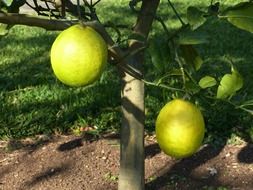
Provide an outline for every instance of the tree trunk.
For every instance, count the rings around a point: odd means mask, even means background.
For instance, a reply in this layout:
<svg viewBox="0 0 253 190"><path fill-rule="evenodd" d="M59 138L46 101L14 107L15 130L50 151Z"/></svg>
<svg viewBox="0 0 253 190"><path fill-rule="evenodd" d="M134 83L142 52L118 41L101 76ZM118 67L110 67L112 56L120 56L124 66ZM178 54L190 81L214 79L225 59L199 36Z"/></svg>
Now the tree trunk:
<svg viewBox="0 0 253 190"><path fill-rule="evenodd" d="M123 116L121 130L120 163L120 168L119 183L118 190L144 190L144 123L145 119L144 108L144 85L142 81L124 72L122 79L122 89L121 93L122 101L122 110ZM146 39L150 30L159 2L159 0L144 0L135 26L133 32L134 33L142 37L144 41L132 40L129 43L129 49L133 51L141 48ZM143 76L144 57L143 52L139 52L127 61L128 66L136 72L141 76Z"/></svg>

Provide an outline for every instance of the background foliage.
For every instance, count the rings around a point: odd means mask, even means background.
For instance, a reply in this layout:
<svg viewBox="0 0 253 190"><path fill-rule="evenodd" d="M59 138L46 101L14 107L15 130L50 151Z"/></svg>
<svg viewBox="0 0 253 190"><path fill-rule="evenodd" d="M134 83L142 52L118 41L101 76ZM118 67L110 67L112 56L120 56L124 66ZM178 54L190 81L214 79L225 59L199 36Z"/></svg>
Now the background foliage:
<svg viewBox="0 0 253 190"><path fill-rule="evenodd" d="M90 87L82 88L68 88L55 79L50 65L49 56L50 48L58 32L49 32L42 29L19 26L14 26L7 36L0 38L0 103L0 138L21 138L43 133L49 134L67 132L80 133L88 127L94 129L90 132L98 135L106 131L118 131L120 124L120 82L114 67L108 65L107 69L100 80ZM196 83L203 77L208 76L214 77L217 82L208 89L202 89L191 83L183 84L179 66L176 62L171 61L172 54L166 42L167 38L160 23L155 21L150 37L146 55L146 73L145 80L152 81L152 85L147 83L146 99L146 126L147 132L153 132L155 119L161 107L168 101L176 97L185 97L196 103L201 109L205 117L207 127L206 142L219 143L225 143L228 139L232 139L237 135L247 140L253 140L253 116L232 104L239 105L243 102L253 99L252 83L253 77L253 69L252 65L253 55L253 35L249 32L238 29L225 20L211 17L207 19L206 23L197 29L208 43L198 43L194 46L203 61L202 65L197 72L193 72L189 65L186 66ZM135 20L135 15L128 7L128 0L117 1L107 0L98 4L97 13L103 23L111 22L131 26ZM231 72L231 63L243 78L243 88L227 101L214 99L219 82L224 75ZM157 14L164 22L172 33L180 27L180 23L166 1L162 1ZM174 4L182 19L186 21L187 8L189 5L198 7L205 12L210 2L206 1L177 0ZM174 91L154 86L162 77L162 82L168 86L181 89L184 84L189 93ZM120 38L122 47L126 41L129 30L123 29ZM221 10L240 1L221 1ZM189 40L186 34L178 38L186 44ZM116 40L119 36L111 29L107 29Z"/></svg>

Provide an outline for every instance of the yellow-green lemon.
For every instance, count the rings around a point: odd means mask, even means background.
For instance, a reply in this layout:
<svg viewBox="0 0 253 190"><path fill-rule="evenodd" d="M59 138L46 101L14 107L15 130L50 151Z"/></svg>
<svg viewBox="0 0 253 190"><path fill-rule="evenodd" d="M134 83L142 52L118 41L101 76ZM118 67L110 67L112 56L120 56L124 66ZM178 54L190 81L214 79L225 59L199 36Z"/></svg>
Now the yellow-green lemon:
<svg viewBox="0 0 253 190"><path fill-rule="evenodd" d="M175 99L166 104L161 110L157 118L156 123L156 135L157 141L160 147L164 152L166 154L176 158L182 158L190 156L198 150L202 143L204 136L205 131L205 127L204 120L202 114L198 108L193 104L187 101L180 99Z"/></svg>
<svg viewBox="0 0 253 190"><path fill-rule="evenodd" d="M78 24L70 27L60 33L57 37L52 46L50 55L51 59L51 63L54 73L59 80L63 83L70 86L84 86L92 83L96 81L100 76L104 69L107 62L107 46L103 38L95 30L88 26Z"/></svg>

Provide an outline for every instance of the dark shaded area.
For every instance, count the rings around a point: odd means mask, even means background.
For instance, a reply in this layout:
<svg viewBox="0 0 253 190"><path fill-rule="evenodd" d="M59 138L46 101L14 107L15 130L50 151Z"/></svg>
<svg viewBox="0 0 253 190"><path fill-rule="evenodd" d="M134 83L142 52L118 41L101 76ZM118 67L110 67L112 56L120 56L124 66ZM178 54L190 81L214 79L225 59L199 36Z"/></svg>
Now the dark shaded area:
<svg viewBox="0 0 253 190"><path fill-rule="evenodd" d="M25 183L25 186L29 188L30 188L38 183L43 182L41 181L47 180L52 177L60 174L64 172L68 172L66 171L70 168L69 167L68 165L63 165L59 167L56 167L48 169L45 171L36 175L31 181Z"/></svg>
<svg viewBox="0 0 253 190"><path fill-rule="evenodd" d="M34 107L41 111L41 115L34 118L31 122L23 121L8 121L0 112L3 123L1 124L11 128L11 134L15 134L15 130L19 131L22 125L27 131L32 125L36 127L40 126L36 133L44 132L46 128L52 128L48 131L51 133L56 126L61 126L63 131L67 131L70 124L73 124L79 115L91 115L94 119L103 112L103 109L109 106L114 107L120 103L114 98L117 93L118 85L115 81L110 81L104 84L99 84L90 90L85 90L81 91L76 95L70 95L62 96L60 102L50 100L30 102L18 108L13 107L3 108L4 112L23 113L29 113ZM196 187L183 187L194 190L209 184L216 186L223 184L215 178L219 176L207 179L197 179L190 175L192 170L209 160L217 156L223 147L218 145L224 144L231 135L233 126L240 122L237 112L227 113L225 109L218 112L214 110L205 113L208 119L209 132L212 140L218 148L214 150L209 146L205 147L193 157L178 161L173 167L168 170L161 170L160 176L146 185L148 189L152 190L157 189L163 189L167 187L169 181L173 179L178 181L182 180L177 174L187 177L196 182ZM249 60L244 51L247 49L247 55L252 55L252 49L243 48L239 48L233 44L242 44L242 47L247 47L247 43L252 43L252 35L244 31L239 30L227 23L223 22L222 23L214 22L214 26L207 28L206 31L211 34L211 39L212 43L199 47L200 53L208 59L203 66L202 75L211 74L207 72L214 69L213 75L218 76L224 73L221 69L226 63L220 59L220 54L215 51L217 46L222 46L227 54L241 60L237 64L241 72L246 76L252 75L252 67L249 67ZM32 55L7 66L1 70L0 81L0 90L10 91L28 87L49 84L53 85L57 83L53 75L50 67L48 63L29 65L25 63L36 61L36 57L42 56L44 52L39 52ZM62 103L71 102L75 96L83 97L88 93L93 95L92 99L82 106L77 106L73 109L65 111L57 120L55 116L61 108ZM35 177L33 181L29 182L29 186L33 185L66 170L66 168L59 167L44 172ZM248 144L238 155L238 161L249 164L253 163L252 145ZM49 49L49 44L45 45L44 40L48 38L46 34L45 36L35 37L30 39L18 40L13 39L15 43L26 43L30 46L34 46L34 41L36 41L41 45L45 46L45 49ZM58 147L58 151L68 151L76 148L82 146L80 138L75 140L65 143ZM147 158L152 157L160 152L157 143L146 148L145 153ZM157 95L158 100L165 100L160 90L148 88L147 93ZM248 90L252 89L252 80L248 76L245 80L245 85ZM223 43L222 35L226 35L231 36L232 42ZM113 7L111 9L122 12L127 10ZM51 117L45 118L44 112L50 113ZM224 33L217 38L214 33ZM154 119L148 116L149 121ZM222 137L222 141L216 141ZM247 39L246 42L240 39ZM227 124L233 120L232 124ZM0 48L4 48L3 44ZM61 87L67 89L67 87ZM246 131L241 132L246 133Z"/></svg>
<svg viewBox="0 0 253 190"><path fill-rule="evenodd" d="M14 159L10 159L9 165L0 165L0 182L3 182L4 189L12 190L17 180L19 185L20 189L47 188L49 189L56 186L69 189L74 187L84 189L90 189L91 186L98 190L107 189L117 189L117 185L119 154L119 147L114 145L114 140L118 140L113 134L93 142L83 141L84 145L65 151L56 151L60 146L70 142L75 142L81 139L74 136L62 136L41 148L31 153L27 150L15 151L19 152L21 157L18 156ZM250 165L246 165L239 162L236 158L237 154L243 147L238 145L232 146L225 146L223 151L222 147L204 146L201 150L191 157L180 160L175 160L161 153L157 153L159 148L157 144L147 139L146 153L147 159L146 171L147 173L146 190L192 190L217 189L223 187L229 189L234 189L251 190L253 186L252 177L252 171ZM218 171L214 175L210 174L209 168L213 168ZM12 177L16 174L20 174L15 178ZM11 152L8 156L13 157ZM7 184L6 179L10 180ZM230 156L226 157L227 153ZM231 167L236 165L236 168Z"/></svg>
<svg viewBox="0 0 253 190"><path fill-rule="evenodd" d="M42 35L21 39L12 36L1 39L0 44L0 48L4 49L6 44L15 47L15 44L23 44L24 47L32 50L31 55L17 58L15 62L1 65L0 72L0 101L5 103L0 108L0 136L8 135L11 138L17 138L39 134L50 134L55 131L68 132L69 128L79 119L84 117L88 125L100 125L105 129L115 122L119 116L115 108L119 105L119 101L117 93L119 88L119 84L112 76L108 76L112 73L104 73L103 78L93 86L82 88L72 88L65 86L58 81L56 79L51 68L49 57L49 53L51 45L56 35L46 33ZM19 105L12 103L7 103L11 98L19 95ZM7 54L11 56L23 52L17 52L13 49L7 49ZM110 108L110 113L103 111ZM105 119L113 116L113 120ZM108 86L115 86L112 90ZM34 51L38 48L41 51ZM114 80L108 80L109 77Z"/></svg>
<svg viewBox="0 0 253 190"><path fill-rule="evenodd" d="M81 138L77 138L79 139L75 139L60 145L57 149L59 151L67 151L83 146L83 141L82 143L83 139Z"/></svg>
<svg viewBox="0 0 253 190"><path fill-rule="evenodd" d="M29 150L29 153L31 153L41 147L46 145L52 141L52 139L48 136L40 136L36 138L31 142L23 140L18 140L12 139L8 141L6 148L7 151L13 151L21 149Z"/></svg>
<svg viewBox="0 0 253 190"><path fill-rule="evenodd" d="M158 154L162 151L161 150L158 144L151 144L145 147L145 158L151 158L157 154Z"/></svg>
<svg viewBox="0 0 253 190"><path fill-rule="evenodd" d="M169 169L169 170L165 169L165 170L161 169L160 175L154 180L146 184L146 188L149 190L158 189L162 189L168 185L167 183L171 180L171 176L175 175L183 176L189 178L193 180L198 184L199 184L199 187L192 187L193 190L197 189L202 186L211 184L213 185L217 185L222 184L215 178L219 177L216 175L215 177L206 179L195 179L195 178L191 176L191 173L194 169L203 164L209 160L219 155L219 154L223 148L224 147L220 147L216 149L213 147L209 145L210 146L206 146L203 148L198 152L191 157L180 160Z"/></svg>
<svg viewBox="0 0 253 190"><path fill-rule="evenodd" d="M8 174L11 170L11 166L5 168L1 171L0 176L0 183L1 185L1 180L5 175L9 175Z"/></svg>
<svg viewBox="0 0 253 190"><path fill-rule="evenodd" d="M243 147L242 149L237 156L237 157L239 161L244 163L251 164L253 163L253 144L249 143L248 142L247 146Z"/></svg>
<svg viewBox="0 0 253 190"><path fill-rule="evenodd" d="M5 52L10 56L18 55L17 59L12 63L8 63L8 65L1 65L0 86L0 90L4 90L11 91L17 89L17 87L20 89L28 87L33 86L44 84L50 84L55 83L55 79L51 67L49 57L49 51L52 43L55 38L55 35L50 35L45 33L38 36L23 38L23 39L12 37L10 41L8 36L5 38L1 39L2 43L0 43L0 48L4 49L6 44L13 47L17 46L21 43L24 48L24 52L31 51L31 54L28 56L19 56L24 53L14 49L9 49ZM39 51L35 51L36 46L40 46Z"/></svg>

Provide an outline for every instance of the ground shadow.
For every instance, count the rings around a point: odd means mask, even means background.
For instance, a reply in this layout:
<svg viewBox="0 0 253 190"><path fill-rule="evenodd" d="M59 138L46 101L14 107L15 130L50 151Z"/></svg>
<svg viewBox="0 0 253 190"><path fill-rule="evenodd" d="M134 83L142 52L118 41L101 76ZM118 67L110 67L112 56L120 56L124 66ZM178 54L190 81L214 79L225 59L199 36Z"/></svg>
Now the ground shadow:
<svg viewBox="0 0 253 190"><path fill-rule="evenodd" d="M10 139L7 143L6 148L5 146L6 151L10 152L13 151L21 149L28 150L29 153L31 153L37 149L48 144L48 143L52 142L52 140L49 136L43 135L37 137L32 140L20 140Z"/></svg>
<svg viewBox="0 0 253 190"><path fill-rule="evenodd" d="M83 140L82 138L78 138L73 140L72 140L68 142L64 143L59 146L58 146L57 150L63 152L63 151L67 151L83 146Z"/></svg>
<svg viewBox="0 0 253 190"><path fill-rule="evenodd" d="M63 165L59 167L55 167L48 169L45 171L40 173L33 177L34 178L30 181L26 182L24 186L28 188L31 188L38 183L43 182L41 181L47 180L52 177L63 173L68 171L69 167L69 166L70 165L67 164Z"/></svg>
<svg viewBox="0 0 253 190"><path fill-rule="evenodd" d="M151 158L157 154L158 154L162 151L161 150L158 144L156 142L155 144L151 144L147 146L145 146L145 158Z"/></svg>
<svg viewBox="0 0 253 190"><path fill-rule="evenodd" d="M222 183L217 180L218 176L217 174L216 176L206 179L199 179L191 175L192 171L199 166L200 166L209 160L219 155L219 154L223 148L224 147L215 148L209 145L205 146L201 149L201 150L191 157L180 160L173 165L172 167L168 168L167 168L165 163L164 169L161 169L161 172L158 171L158 177L151 181L147 183L146 184L146 188L149 190L158 189L162 189L168 186L168 183L173 180L173 181L178 180L184 179L186 178L194 181L194 185L197 187L191 187L191 189L197 189L205 185L211 184L214 185L221 185Z"/></svg>
<svg viewBox="0 0 253 190"><path fill-rule="evenodd" d="M253 144L249 143L244 147L243 147L237 156L237 158L240 162L248 164L252 164L253 162Z"/></svg>
<svg viewBox="0 0 253 190"><path fill-rule="evenodd" d="M113 96L108 89L108 85L115 87L115 83L110 83L96 87L94 91L89 94L98 94L96 98L93 99L86 104L78 106L71 110L67 109L63 111L63 113L59 118L55 119L58 112L61 108L63 102L71 102L73 97L72 95L64 97L58 102L54 100L50 101L30 102L17 108L12 108L10 105L9 113L22 112L29 112L31 107L40 109L42 114L51 110L51 118L42 115L36 118L30 123L25 122L20 124L28 129L31 125L35 123L35 127L40 126L41 130L38 133L43 131L46 128L64 125L67 129L70 126L66 124L73 124L80 114L93 113L91 114L94 118L102 112L101 107L116 106L119 102L111 100L106 102L102 100L104 99L108 100L108 96L103 96L105 88L112 98ZM13 64L13 67L6 67L3 71L17 74L14 76L5 74L0 76L2 82L0 88L6 90L14 90L19 88L23 88L36 85L42 85L46 83L54 83L53 77L45 78L40 77L39 73L45 74L51 74L49 66L44 63L42 66L34 66L20 67L26 62L35 60L34 56L38 56L37 53L18 62ZM244 64L245 60L249 60L250 57L243 52L248 48L240 48L233 46L236 40L247 39L245 43L239 43L247 47L252 40L251 36L245 32L233 28L233 32L231 32L232 25L222 23L217 25L219 27L211 27L207 29L208 33L212 34L223 31L229 36L233 37L233 42L222 43L222 34L219 39L214 39L213 35L211 39L216 41L211 45L203 45L204 48L199 48L201 53L205 54L207 59L211 57L217 58L218 64L223 64L219 57L224 56L219 54L215 51L211 52L210 50L215 49L218 45L229 51L226 52L237 59L241 59L239 67L244 71L246 76L253 73L251 68L246 67L249 61ZM147 188L156 189L164 187L168 177L174 172L178 172L185 176L190 176L191 171L195 168L218 155L223 147L221 146L212 152L211 148L208 146L203 149L192 158L184 159L175 164L174 166L153 181L147 184ZM244 147L238 155L238 160L245 163L252 163L252 147L249 143L246 147ZM67 151L82 145L79 139L75 141L60 145L58 149L60 151ZM146 156L151 157L159 153L158 145L152 145L146 149ZM31 41L27 41L31 46L34 40L40 40L44 39L40 37L37 39L32 39ZM248 79L246 79L246 85L250 87L253 83ZM45 177L37 176L35 181L39 181ZM79 96L83 96L88 92L84 91L77 95ZM15 124L6 122L6 126L15 126ZM214 63L215 59L209 60L205 63ZM252 50L248 49L247 54L252 55ZM40 175L43 176L51 175L46 172L46 173ZM17 43L26 43L24 40ZM231 121L229 117L225 122ZM229 133L225 139L229 138L230 134ZM26 71L27 75L23 75ZM5 121L9 120L7 117ZM118 11L122 11L119 8ZM5 48L2 45L1 48ZM224 120L224 116L221 117ZM18 127L17 130L21 130ZM220 130L224 130L222 127ZM113 7L112 9L117 9ZM52 111L55 107L56 109ZM216 181L215 183L220 183Z"/></svg>

